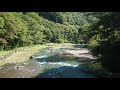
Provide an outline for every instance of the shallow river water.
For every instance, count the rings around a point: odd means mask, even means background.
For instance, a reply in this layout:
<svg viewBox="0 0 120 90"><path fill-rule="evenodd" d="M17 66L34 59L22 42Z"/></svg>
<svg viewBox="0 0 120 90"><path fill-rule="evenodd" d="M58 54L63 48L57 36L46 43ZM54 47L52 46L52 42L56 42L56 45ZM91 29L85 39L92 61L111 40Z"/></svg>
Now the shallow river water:
<svg viewBox="0 0 120 90"><path fill-rule="evenodd" d="M34 59L28 61L20 64L11 64L5 65L0 67L0 78L96 78L98 77L93 74L87 73L82 71L83 67L81 66L86 62L79 62L75 60L76 58L75 56L69 55L65 55L61 53L63 53L68 49L66 48L60 48L53 50L49 48L47 48L34 55Z"/></svg>

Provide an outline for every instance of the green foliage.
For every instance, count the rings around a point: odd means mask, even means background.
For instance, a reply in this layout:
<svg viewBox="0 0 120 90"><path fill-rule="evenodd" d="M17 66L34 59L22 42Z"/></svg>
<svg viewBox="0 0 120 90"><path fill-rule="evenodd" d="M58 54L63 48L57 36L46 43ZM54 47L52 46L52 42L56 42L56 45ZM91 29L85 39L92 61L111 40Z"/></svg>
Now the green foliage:
<svg viewBox="0 0 120 90"><path fill-rule="evenodd" d="M93 36L89 41L88 44L88 48L93 51L92 52L92 53L97 56L101 53L99 53L100 49L99 50L100 42L99 44L100 40L100 36L98 35Z"/></svg>
<svg viewBox="0 0 120 90"><path fill-rule="evenodd" d="M120 13L114 12L110 12L106 13L102 13L97 16L99 16L99 20L95 23L92 26L90 35L92 36L92 39L89 41L88 46L91 48L92 52L98 56L99 55L101 55L101 62L103 66L107 69L112 72L120 72L120 52L119 54L120 48L120 21L119 23L120 17Z"/></svg>
<svg viewBox="0 0 120 90"><path fill-rule="evenodd" d="M39 14L45 18L46 18L52 21L57 23L61 23L61 24L65 22L67 22L72 25L80 25L80 26L84 24L84 23L88 23L87 22L86 20L80 12L39 12Z"/></svg>
<svg viewBox="0 0 120 90"><path fill-rule="evenodd" d="M4 20L1 16L0 18L0 28L3 28L4 26Z"/></svg>
<svg viewBox="0 0 120 90"><path fill-rule="evenodd" d="M6 47L7 43L8 42L4 39L0 38L0 50L2 50Z"/></svg>
<svg viewBox="0 0 120 90"><path fill-rule="evenodd" d="M21 47L33 44L41 44L53 42L54 43L68 43L66 42L73 43L86 43L88 39L86 31L87 33L88 28L86 28L88 23L86 18L87 17L82 14L84 13L76 12L23 12L0 12L0 34L1 42L0 46L4 49L11 49L17 47ZM78 29L82 28L81 29L81 30ZM7 43L2 43L5 42Z"/></svg>

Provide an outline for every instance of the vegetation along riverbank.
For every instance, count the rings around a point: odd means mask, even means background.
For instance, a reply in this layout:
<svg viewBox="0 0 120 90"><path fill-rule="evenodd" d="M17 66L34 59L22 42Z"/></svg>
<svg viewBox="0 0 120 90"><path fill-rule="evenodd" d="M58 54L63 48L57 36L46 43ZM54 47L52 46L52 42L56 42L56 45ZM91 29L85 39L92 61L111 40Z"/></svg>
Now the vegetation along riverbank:
<svg viewBox="0 0 120 90"><path fill-rule="evenodd" d="M72 49L65 52L75 56L76 56L78 61L80 61L80 58L83 57L82 59L88 60L87 58L90 56L95 56L96 60L94 63L88 62L90 63L86 63L87 68L88 67L92 67L88 69L95 69L98 73L103 71L104 73L104 70L111 73L107 76L110 77L120 77L120 24L120 13L118 12L0 12L0 66L5 64L14 63L20 63L29 60L29 57L33 55L43 49L47 47L52 47L53 49L61 47L62 48L67 47ZM83 49L79 50L80 47L76 44L83 44L87 47L90 52L90 54L87 53L83 55L83 54L78 53ZM68 43L64 47L63 43ZM69 45L70 43L74 44L76 45ZM93 58L89 61L93 60L94 62ZM76 50L73 49L76 48Z"/></svg>

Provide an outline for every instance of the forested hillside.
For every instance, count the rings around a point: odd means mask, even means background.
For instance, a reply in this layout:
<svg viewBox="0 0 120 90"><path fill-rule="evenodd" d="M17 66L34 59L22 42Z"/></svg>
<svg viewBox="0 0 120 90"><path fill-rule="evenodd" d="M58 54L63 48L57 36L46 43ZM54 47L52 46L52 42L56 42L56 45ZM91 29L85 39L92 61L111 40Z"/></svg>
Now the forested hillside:
<svg viewBox="0 0 120 90"><path fill-rule="evenodd" d="M83 13L75 12L23 12L1 12L0 15L0 48L1 50L6 49L11 49L17 47L25 46L33 44L41 44L50 42L59 43L67 42L74 43L85 43L85 38L83 34L81 34L81 28L88 24L87 20Z"/></svg>

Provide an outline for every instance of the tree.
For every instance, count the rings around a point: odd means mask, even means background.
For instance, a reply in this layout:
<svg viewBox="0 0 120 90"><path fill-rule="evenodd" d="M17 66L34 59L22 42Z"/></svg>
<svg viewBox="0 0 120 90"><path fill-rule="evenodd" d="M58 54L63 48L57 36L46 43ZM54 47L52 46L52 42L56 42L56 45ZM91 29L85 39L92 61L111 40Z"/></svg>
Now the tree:
<svg viewBox="0 0 120 90"><path fill-rule="evenodd" d="M85 31L84 25L88 23L87 20L83 14L79 12L0 12L0 31L1 47L4 49L12 49L16 47L27 46L27 45L36 44L41 44L49 42L58 43L68 42L73 43L79 43L78 41L80 40L84 42L88 42L85 40L87 40L86 35L88 34L82 33L80 34L80 33L79 30L80 27Z"/></svg>
<svg viewBox="0 0 120 90"><path fill-rule="evenodd" d="M92 32L91 34L93 39L90 40L89 44L89 45L91 48L92 52L98 56L100 55L102 65L108 70L112 72L120 72L120 66L119 68L120 62L120 57L119 53L120 49L120 22L119 23L120 17L120 13L118 12L109 12L105 13L102 13L98 15L99 17L99 21L95 23L92 27ZM93 43L93 41L90 41L93 40L97 43L95 45L94 43L94 47L91 43Z"/></svg>

